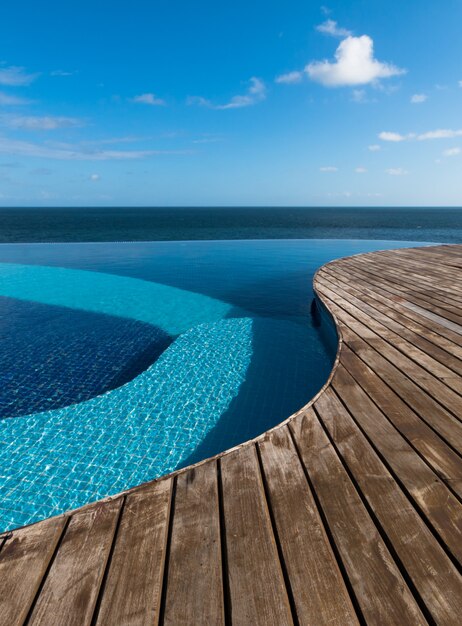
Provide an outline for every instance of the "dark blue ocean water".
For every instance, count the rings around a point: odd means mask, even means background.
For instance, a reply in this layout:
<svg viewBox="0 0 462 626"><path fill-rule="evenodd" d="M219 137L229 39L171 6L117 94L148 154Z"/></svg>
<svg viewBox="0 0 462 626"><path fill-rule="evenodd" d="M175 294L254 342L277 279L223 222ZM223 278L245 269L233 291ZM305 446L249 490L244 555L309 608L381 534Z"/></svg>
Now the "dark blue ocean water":
<svg viewBox="0 0 462 626"><path fill-rule="evenodd" d="M0 242L129 241L253 239L377 239L386 240L428 241L455 243L462 242L462 208L284 208L132 208L31 208L27 209L7 208L0 209Z"/></svg>

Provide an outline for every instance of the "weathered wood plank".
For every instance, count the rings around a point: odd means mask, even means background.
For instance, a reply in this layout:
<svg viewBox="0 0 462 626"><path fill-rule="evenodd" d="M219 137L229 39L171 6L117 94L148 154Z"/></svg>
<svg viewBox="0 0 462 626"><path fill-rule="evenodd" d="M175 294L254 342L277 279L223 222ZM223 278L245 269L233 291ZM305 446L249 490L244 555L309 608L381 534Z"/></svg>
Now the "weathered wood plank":
<svg viewBox="0 0 462 626"><path fill-rule="evenodd" d="M362 388L388 420L405 438L442 480L451 481L451 486L462 499L462 458L455 452L396 394L394 390L385 384L373 370L345 345L342 351L341 363L356 382L355 387L351 387L352 398ZM381 422L372 420L370 436L381 433ZM333 382L334 388L341 384L341 370L340 368ZM345 392L342 396L345 402L351 397ZM407 457L405 456L402 461L406 465Z"/></svg>
<svg viewBox="0 0 462 626"><path fill-rule="evenodd" d="M168 529L172 483L172 479L161 481L128 495L125 503L105 584L98 614L97 624L111 626L154 626L158 625Z"/></svg>
<svg viewBox="0 0 462 626"><path fill-rule="evenodd" d="M340 325L344 342L372 369L423 419L453 447L462 454L462 423L451 414L432 397L428 394L421 380L418 386L411 377L406 375L389 360L384 358L380 352L372 348L371 344L362 339L359 334L350 328L350 322L361 334L361 329L348 318L348 326L342 321ZM329 305L339 318L344 317L340 308L329 300Z"/></svg>
<svg viewBox="0 0 462 626"><path fill-rule="evenodd" d="M408 329L425 341L436 347L444 360L450 367L462 376L462 347L456 342L447 338L441 334L441 328L437 328L435 324L429 323L425 324L425 319L412 317L409 310L401 306L398 301L393 301L393 306L390 306L390 301L383 298L380 294L370 289L361 282L355 282L353 286L349 275L337 267L333 268L329 267L323 272L323 276L327 276L341 283L341 287L346 293L350 293L368 305L368 311L374 309L381 312L384 317L397 323L394 328ZM461 338L457 336L459 342Z"/></svg>
<svg viewBox="0 0 462 626"><path fill-rule="evenodd" d="M368 502L421 598L436 622L457 626L462 612L462 578L400 487L384 465L332 390L328 389L316 402L316 409L362 493ZM459 510L459 517L454 520L438 520L448 534L456 532L459 525L459 545L454 541L454 549L460 553L460 521L462 517ZM415 493L422 484L408 474L406 483ZM426 501L428 508L441 506L441 502L432 497L430 492ZM351 402L353 410L361 410L361 403ZM432 483L430 478L428 482L424 481L423 489L431 489ZM412 460L412 450L408 453Z"/></svg>
<svg viewBox="0 0 462 626"><path fill-rule="evenodd" d="M397 309L406 317L411 319L425 327L433 331L438 335L444 337L461 348L462 346L462 327L436 315L408 301L403 295L387 290L390 286L385 282L377 278L374 279L372 275L368 278L351 268L338 264L336 265L332 264L325 267L326 270L340 272L345 279L357 289L371 297L379 299L389 310L390 308Z"/></svg>
<svg viewBox="0 0 462 626"><path fill-rule="evenodd" d="M380 278L386 285L388 290L400 295L404 295L406 299L442 317L452 321L460 327L462 323L462 316L460 311L449 306L441 306L433 299L422 294L415 293L408 288L390 280L390 278ZM358 263L356 260L350 259L348 264L364 273L366 280L370 277L376 279L378 275L377 271L361 262Z"/></svg>
<svg viewBox="0 0 462 626"><path fill-rule="evenodd" d="M300 625L314 626L355 624L359 623L316 505L314 497L308 484L287 426L272 430L259 444L266 482L267 482L271 506L275 520Z"/></svg>
<svg viewBox="0 0 462 626"><path fill-rule="evenodd" d="M344 283L338 275L330 273L323 278L338 294L345 298L365 315L389 329L418 348L437 361L444 366L443 370L437 371L437 375L445 379L448 378L458 386L454 389L459 389L462 372L462 360L454 353L459 350L457 345L448 342L445 349L441 347L444 342L444 338L428 330L396 312L388 305L384 306L363 294L358 290Z"/></svg>
<svg viewBox="0 0 462 626"><path fill-rule="evenodd" d="M62 515L31 526L16 530L7 536L0 553L0 624L7 626L14 626L23 624L41 584L55 551L67 521Z"/></svg>
<svg viewBox="0 0 462 626"><path fill-rule="evenodd" d="M290 425L305 465L319 500L365 620L368 624L380 626L387 624L397 626L423 624L427 622L399 570L334 449L330 443L313 409L309 408L304 413L302 417L293 421Z"/></svg>
<svg viewBox="0 0 462 626"><path fill-rule="evenodd" d="M29 623L34 625L59 626L84 626L91 623L92 617L113 539L117 521L122 502L122 497L98 505L73 515L33 610Z"/></svg>
<svg viewBox="0 0 462 626"><path fill-rule="evenodd" d="M372 348L399 367L401 371L419 383L424 385L426 390L441 404L457 416L462 416L462 380L459 376L415 346L364 313L352 303L330 289L325 282L320 282L319 291L337 305L342 321L368 341Z"/></svg>
<svg viewBox="0 0 462 626"><path fill-rule="evenodd" d="M209 462L178 476L177 481L166 589L164 624L171 626L188 626L192 624L203 624L221 626L224 622L224 605L222 569L217 471L216 462Z"/></svg>
<svg viewBox="0 0 462 626"><path fill-rule="evenodd" d="M227 556L230 598L231 619L233 626L287 626L293 624L290 606L264 492L255 446L249 445L222 457L221 461Z"/></svg>

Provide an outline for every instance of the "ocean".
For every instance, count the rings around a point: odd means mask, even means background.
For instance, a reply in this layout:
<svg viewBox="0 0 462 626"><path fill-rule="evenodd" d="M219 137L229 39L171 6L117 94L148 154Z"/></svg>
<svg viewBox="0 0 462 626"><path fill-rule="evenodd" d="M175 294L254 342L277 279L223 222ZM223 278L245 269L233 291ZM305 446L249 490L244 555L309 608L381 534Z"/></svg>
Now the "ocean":
<svg viewBox="0 0 462 626"><path fill-rule="evenodd" d="M451 243L462 243L462 208L268 208L245 207L207 208L166 207L162 208L107 207L101 208L0 208L0 243L27 242L165 241L178 240L296 239L358 239L403 240Z"/></svg>

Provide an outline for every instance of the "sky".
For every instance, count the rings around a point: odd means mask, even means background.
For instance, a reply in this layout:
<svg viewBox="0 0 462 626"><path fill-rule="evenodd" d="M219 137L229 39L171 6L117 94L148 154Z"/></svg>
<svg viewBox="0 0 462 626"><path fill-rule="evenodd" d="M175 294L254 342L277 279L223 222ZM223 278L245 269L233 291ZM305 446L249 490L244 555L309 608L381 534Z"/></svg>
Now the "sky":
<svg viewBox="0 0 462 626"><path fill-rule="evenodd" d="M0 26L0 206L462 206L462 0L403 0L398 3L379 0L332 1L324 5L306 1L238 0L231 2L171 0L81 0L77 2L17 0L3 5Z"/></svg>

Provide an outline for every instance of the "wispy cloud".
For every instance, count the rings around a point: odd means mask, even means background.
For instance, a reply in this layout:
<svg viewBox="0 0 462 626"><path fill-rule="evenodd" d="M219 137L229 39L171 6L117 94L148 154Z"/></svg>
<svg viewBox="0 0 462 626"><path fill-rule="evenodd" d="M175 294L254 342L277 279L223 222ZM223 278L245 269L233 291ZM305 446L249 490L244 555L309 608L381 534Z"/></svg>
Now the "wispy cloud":
<svg viewBox="0 0 462 626"><path fill-rule="evenodd" d="M132 102L137 103L145 104L153 106L166 106L166 101L158 97L152 93L145 93L133 97L131 100Z"/></svg>
<svg viewBox="0 0 462 626"><path fill-rule="evenodd" d="M462 129L455 130L449 129L438 129L433 131L429 131L416 136L417 140L441 139L454 138L462 136ZM408 137L412 138L412 134Z"/></svg>
<svg viewBox="0 0 462 626"><path fill-rule="evenodd" d="M338 171L338 168L334 166L324 166L319 168L319 171L322 172L330 173L334 173Z"/></svg>
<svg viewBox="0 0 462 626"><path fill-rule="evenodd" d="M96 146L109 145L131 143L136 143L144 140L151 139L148 137L142 137L130 135L125 136L104 138L92 140L87 140L79 142L82 146Z"/></svg>
<svg viewBox="0 0 462 626"><path fill-rule="evenodd" d="M31 101L27 99L11 95L4 92L0 92L0 105L5 106L17 106L29 104Z"/></svg>
<svg viewBox="0 0 462 626"><path fill-rule="evenodd" d="M0 85L11 86L23 86L28 85L36 79L40 75L37 73L27 73L23 67L14 66L4 67L0 66Z"/></svg>
<svg viewBox="0 0 462 626"><path fill-rule="evenodd" d="M393 142L400 142L405 141L407 137L396 132L385 131L381 131L378 136L382 141Z"/></svg>
<svg viewBox="0 0 462 626"><path fill-rule="evenodd" d="M205 135L201 137L193 140L192 139L192 143L197 144L204 144L215 143L223 141L223 137L222 137L218 135Z"/></svg>
<svg viewBox="0 0 462 626"><path fill-rule="evenodd" d="M436 139L448 139L460 137L462 136L462 129L452 130L454 129L436 129L438 130L428 131L420 134L414 133L409 133L405 135L396 132L382 131L378 136L382 141L397 142L408 141L413 140L422 141Z"/></svg>
<svg viewBox="0 0 462 626"><path fill-rule="evenodd" d="M5 126L16 129L31 130L53 130L65 128L80 127L86 125L83 121L76 118L57 116L12 116L6 115L0 117L0 123Z"/></svg>
<svg viewBox="0 0 462 626"><path fill-rule="evenodd" d="M331 19L327 19L326 21L316 27L317 31L331 36L341 38L351 36L352 32L349 30L338 26L337 22Z"/></svg>
<svg viewBox="0 0 462 626"><path fill-rule="evenodd" d="M293 84L298 83L302 81L304 77L303 71L292 71L285 74L280 75L275 78L275 82L281 84Z"/></svg>
<svg viewBox="0 0 462 626"><path fill-rule="evenodd" d="M378 80L404 74L406 70L399 68L392 64L379 61L374 58L373 40L367 34L359 37L349 36L340 43L335 53L335 61L331 62L326 60L313 62L306 66L305 70L311 80L318 82L327 87L351 86L371 83Z"/></svg>
<svg viewBox="0 0 462 626"><path fill-rule="evenodd" d="M355 168L355 173L359 174L363 174L367 172L367 169L363 167L359 167Z"/></svg>
<svg viewBox="0 0 462 626"><path fill-rule="evenodd" d="M55 70L51 72L50 71L50 75L54 77L66 77L74 75L76 73L75 71Z"/></svg>
<svg viewBox="0 0 462 626"><path fill-rule="evenodd" d="M415 94L411 96L410 102L413 104L419 104L425 102L428 98L429 97L425 94Z"/></svg>
<svg viewBox="0 0 462 626"><path fill-rule="evenodd" d="M90 175L90 180L94 182L96 182L100 180L101 178L102 177L98 174L95 173Z"/></svg>
<svg viewBox="0 0 462 626"><path fill-rule="evenodd" d="M241 108L254 105L266 98L266 87L264 82L260 79L256 77L252 77L249 82L249 86L245 94L233 96L230 101L224 104L215 104L203 97L189 97L187 100L187 104L191 105L195 104L216 110L223 110Z"/></svg>
<svg viewBox="0 0 462 626"><path fill-rule="evenodd" d="M459 147L455 147L443 151L443 156L448 157L459 156L457 155L461 154L461 150Z"/></svg>
<svg viewBox="0 0 462 626"><path fill-rule="evenodd" d="M378 144L373 144L368 146L368 150L372 152L376 152L381 150L381 146Z"/></svg>
<svg viewBox="0 0 462 626"><path fill-rule="evenodd" d="M86 148L79 144L66 144L61 147L44 144L23 141L0 137L0 153L19 156L42 158L55 160L76 161L95 161L118 160L131 160L140 159L151 156L173 154L190 154L189 151L134 150L108 150L95 148L93 149Z"/></svg>
<svg viewBox="0 0 462 626"><path fill-rule="evenodd" d="M351 101L356 103L359 104L364 104L377 102L378 101L374 98L370 98L367 93L365 89L353 89L352 92L351 97Z"/></svg>
<svg viewBox="0 0 462 626"><path fill-rule="evenodd" d="M400 176L407 175L408 173L408 171L403 168L399 167L397 168L390 168L385 170L387 174L394 176Z"/></svg>

